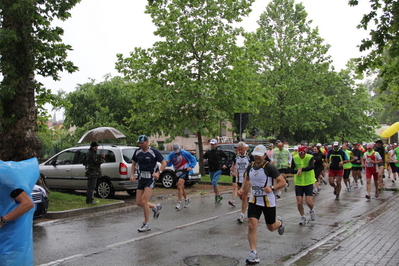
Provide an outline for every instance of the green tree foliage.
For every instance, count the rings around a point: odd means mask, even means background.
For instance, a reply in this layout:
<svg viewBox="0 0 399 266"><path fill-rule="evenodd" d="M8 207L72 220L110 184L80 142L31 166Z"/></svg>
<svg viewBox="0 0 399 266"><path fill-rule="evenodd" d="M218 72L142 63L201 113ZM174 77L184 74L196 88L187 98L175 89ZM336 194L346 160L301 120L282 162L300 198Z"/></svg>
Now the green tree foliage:
<svg viewBox="0 0 399 266"><path fill-rule="evenodd" d="M389 98L396 110L399 110L399 102L397 101L399 97L399 34L399 2L396 0L370 0L371 12L364 15L358 27L367 30L370 28L370 38L363 39L360 47L360 51L369 51L368 55L364 56L359 59L359 71L375 70L379 70L379 77L383 80L379 90L382 92L388 92L383 96ZM355 0L350 0L349 4L353 6L357 5L359 1ZM374 24L376 27L373 29Z"/></svg>
<svg viewBox="0 0 399 266"><path fill-rule="evenodd" d="M64 125L68 128L75 126L77 127L72 143L76 143L85 132L97 127L106 126L115 127L126 135L128 143L135 142L137 135L141 134L128 128L127 119L129 119L131 113L141 115L141 113L137 113L137 108L132 103L132 99L138 96L133 94L134 90L132 87L135 84L129 84L120 77L113 78L106 76L105 81L96 84L94 80L90 82L78 86L75 91L68 94L65 100L70 104L65 107L65 118ZM135 128L140 129L140 127Z"/></svg>
<svg viewBox="0 0 399 266"><path fill-rule="evenodd" d="M251 127L255 126L263 130L266 135L274 134L280 139L285 139L288 132L299 130L319 130L325 128L330 119L324 112L317 112L320 110L330 108L330 103L325 96L319 92L328 84L327 76L329 65L329 58L326 54L329 46L323 44L323 39L319 36L317 28L312 30L310 21L306 20L307 14L302 4L294 4L294 0L274 0L266 7L266 11L262 14L258 22L259 28L253 33L246 34L245 45L252 55L254 70L258 75L259 82L262 87L262 97L269 100L257 109L261 110L259 115L251 116Z"/></svg>
<svg viewBox="0 0 399 266"><path fill-rule="evenodd" d="M151 15L153 22L157 27L155 34L163 39L154 44L152 49L147 50L136 48L128 58L118 55L117 69L131 82L136 84L136 93L140 95L133 103L146 112L140 116L132 114L130 121L133 128L138 124L145 125L146 130L142 133L151 134L155 133L169 135L172 139L176 136L183 136L186 129L197 134L201 155L202 153L202 136L216 136L219 132L219 122L228 119L232 120L235 106L252 106L248 102L252 100L251 87L251 80L244 85L245 79L238 78L247 73L251 75L245 68L246 64L243 60L243 50L236 46L237 38L241 30L233 27L232 23L241 21L241 17L249 14L253 0L232 1L228 0L195 0L191 1L177 0L166 0L162 1L153 1L153 5L147 6L147 12Z"/></svg>
<svg viewBox="0 0 399 266"><path fill-rule="evenodd" d="M0 160L21 160L40 155L41 144L37 134L37 109L35 105L35 97L37 97L37 104L41 105L53 99L51 93L35 80L35 75L39 75L57 80L59 71L73 72L78 69L71 62L66 60L67 52L71 47L62 43L61 38L63 31L60 27L53 27L49 24L54 18L65 20L71 16L68 12L79 0L49 0L41 1L19 0L0 0L0 72L3 78L0 85Z"/></svg>

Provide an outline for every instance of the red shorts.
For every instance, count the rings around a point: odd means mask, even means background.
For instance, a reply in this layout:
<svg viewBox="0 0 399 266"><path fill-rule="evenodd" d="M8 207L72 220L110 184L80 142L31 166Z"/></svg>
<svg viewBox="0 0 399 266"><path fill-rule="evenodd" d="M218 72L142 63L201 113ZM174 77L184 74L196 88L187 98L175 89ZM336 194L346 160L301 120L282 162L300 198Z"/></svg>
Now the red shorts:
<svg viewBox="0 0 399 266"><path fill-rule="evenodd" d="M344 173L344 170L343 169L339 170L333 170L329 169L328 174L329 177L333 177L338 176L342 177Z"/></svg>
<svg viewBox="0 0 399 266"><path fill-rule="evenodd" d="M375 167L366 167L366 172L365 170L366 175L366 179L371 179L373 176L373 178L376 182L378 179L378 173Z"/></svg>

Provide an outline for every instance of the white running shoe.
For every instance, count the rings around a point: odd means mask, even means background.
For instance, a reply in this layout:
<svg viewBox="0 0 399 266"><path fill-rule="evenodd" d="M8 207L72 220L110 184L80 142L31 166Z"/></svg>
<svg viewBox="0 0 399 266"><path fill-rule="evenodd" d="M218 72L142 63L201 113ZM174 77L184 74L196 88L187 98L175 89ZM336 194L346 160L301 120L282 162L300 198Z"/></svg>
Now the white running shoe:
<svg viewBox="0 0 399 266"><path fill-rule="evenodd" d="M191 203L191 199L190 198L186 198L188 199L185 199L184 206L184 208L188 208L189 204Z"/></svg>
<svg viewBox="0 0 399 266"><path fill-rule="evenodd" d="M246 260L247 265L248 264L252 264L259 263L260 261L256 254L255 254L252 250L249 256Z"/></svg>
<svg viewBox="0 0 399 266"><path fill-rule="evenodd" d="M138 232L146 232L151 230L150 224L149 223L145 223L145 221L139 229L138 227Z"/></svg>
<svg viewBox="0 0 399 266"><path fill-rule="evenodd" d="M180 201L178 201L177 206L176 204L175 209L180 210L182 207L182 202Z"/></svg>
<svg viewBox="0 0 399 266"><path fill-rule="evenodd" d="M237 220L239 223L243 223L245 219L245 214L241 213L239 218Z"/></svg>
<svg viewBox="0 0 399 266"><path fill-rule="evenodd" d="M279 235L283 235L285 230L285 225L284 227L283 221L281 216L277 216L276 220L280 221L281 225L279 226L278 231Z"/></svg>
<svg viewBox="0 0 399 266"><path fill-rule="evenodd" d="M305 225L306 223L306 217L304 216L302 216L300 221L299 224L300 225Z"/></svg>
<svg viewBox="0 0 399 266"><path fill-rule="evenodd" d="M160 214L160 210L162 209L162 204L156 204L156 207L153 208L153 214L154 212L153 217L155 219L156 219L158 218Z"/></svg>
<svg viewBox="0 0 399 266"><path fill-rule="evenodd" d="M316 217L316 215L314 210L312 210L310 211L311 221L315 221Z"/></svg>

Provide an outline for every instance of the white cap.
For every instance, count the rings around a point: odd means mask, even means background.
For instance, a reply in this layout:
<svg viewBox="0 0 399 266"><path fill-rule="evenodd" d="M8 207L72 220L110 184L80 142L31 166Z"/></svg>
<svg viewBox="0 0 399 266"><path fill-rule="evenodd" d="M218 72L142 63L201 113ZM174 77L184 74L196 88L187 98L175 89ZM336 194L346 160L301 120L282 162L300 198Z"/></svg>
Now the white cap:
<svg viewBox="0 0 399 266"><path fill-rule="evenodd" d="M317 147L321 147L323 145L321 143L317 143L316 146Z"/></svg>
<svg viewBox="0 0 399 266"><path fill-rule="evenodd" d="M335 142L334 141L333 146L339 146L339 142Z"/></svg>
<svg viewBox="0 0 399 266"><path fill-rule="evenodd" d="M210 142L210 144L216 144L219 142L215 139L212 139Z"/></svg>
<svg viewBox="0 0 399 266"><path fill-rule="evenodd" d="M294 146L293 148L294 150L298 150L298 146Z"/></svg>
<svg viewBox="0 0 399 266"><path fill-rule="evenodd" d="M257 145L254 149L252 153L253 156L263 156L265 155L267 151L265 146L261 145Z"/></svg>
<svg viewBox="0 0 399 266"><path fill-rule="evenodd" d="M180 145L178 143L174 143L173 145L173 149L175 153L179 153L181 148L180 149Z"/></svg>

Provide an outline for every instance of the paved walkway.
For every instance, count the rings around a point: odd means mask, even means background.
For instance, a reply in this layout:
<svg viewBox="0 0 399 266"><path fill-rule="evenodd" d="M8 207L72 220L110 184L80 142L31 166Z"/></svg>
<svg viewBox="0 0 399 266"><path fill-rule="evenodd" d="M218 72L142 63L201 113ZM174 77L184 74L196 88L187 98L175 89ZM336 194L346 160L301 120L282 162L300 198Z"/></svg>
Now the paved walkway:
<svg viewBox="0 0 399 266"><path fill-rule="evenodd" d="M354 265L399 265L399 195L396 195L395 197L381 205L378 209L371 211L357 222L357 226L353 224L352 228L342 234L341 238L336 245L323 255L311 261L310 265L343 265L347 266ZM399 180L395 184L389 183L391 179L384 179L387 183L386 188L392 190L399 187ZM339 234L336 238L340 238Z"/></svg>

